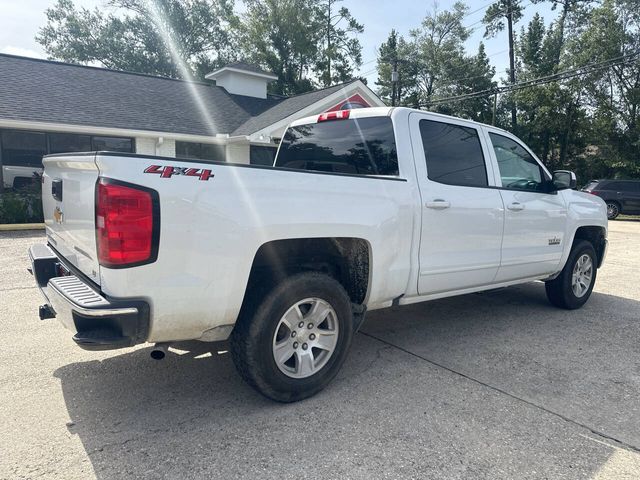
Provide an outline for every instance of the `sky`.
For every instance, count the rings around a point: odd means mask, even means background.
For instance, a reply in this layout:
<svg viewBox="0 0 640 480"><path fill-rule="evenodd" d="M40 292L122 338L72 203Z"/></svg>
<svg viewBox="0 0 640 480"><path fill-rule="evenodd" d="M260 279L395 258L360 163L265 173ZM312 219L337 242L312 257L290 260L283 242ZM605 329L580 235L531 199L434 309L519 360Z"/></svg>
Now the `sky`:
<svg viewBox="0 0 640 480"><path fill-rule="evenodd" d="M407 35L411 29L418 27L426 14L434 8L434 0L344 0L343 4L365 28L364 33L359 37L363 47L363 65L357 73L367 78L372 88L377 77L375 70L377 49L386 39L391 29L395 28L400 34ZM34 38L39 28L46 23L45 10L54 4L54 0L0 0L0 52L33 57L45 58L46 54ZM506 78L505 70L508 66L508 47L506 33L500 33L493 39L483 39L484 27L480 22L486 9L494 0L467 0L469 11L463 23L474 30L466 43L468 53L476 53L480 41L484 41L491 62L496 68L496 79ZM551 11L549 3L533 5L530 0L521 2L525 8L523 19L516 26L518 32L521 26L526 25L536 12L540 13L548 23L557 13ZM91 8L104 5L106 0L74 0L76 5ZM455 0L438 0L437 5L439 10L449 9Z"/></svg>

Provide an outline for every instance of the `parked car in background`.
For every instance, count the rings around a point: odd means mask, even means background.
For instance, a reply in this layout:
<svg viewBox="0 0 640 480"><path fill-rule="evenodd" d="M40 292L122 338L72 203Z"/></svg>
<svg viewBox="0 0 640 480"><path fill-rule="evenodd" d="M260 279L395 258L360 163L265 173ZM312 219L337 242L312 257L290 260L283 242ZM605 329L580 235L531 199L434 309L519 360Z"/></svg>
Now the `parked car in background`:
<svg viewBox="0 0 640 480"><path fill-rule="evenodd" d="M607 206L607 216L609 220L615 219L620 214L640 215L640 180L610 180L604 179L590 181L582 190L600 197L604 200Z"/></svg>

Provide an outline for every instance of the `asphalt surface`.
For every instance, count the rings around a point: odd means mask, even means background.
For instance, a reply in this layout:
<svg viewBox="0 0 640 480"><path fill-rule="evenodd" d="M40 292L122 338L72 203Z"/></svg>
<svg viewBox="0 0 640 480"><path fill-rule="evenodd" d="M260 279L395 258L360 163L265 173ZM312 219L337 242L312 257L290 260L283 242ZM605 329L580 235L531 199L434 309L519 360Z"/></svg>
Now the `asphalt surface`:
<svg viewBox="0 0 640 480"><path fill-rule="evenodd" d="M537 283L370 313L344 367L328 389L311 399L288 406L263 399L237 377L228 353L207 354L207 344L190 344L159 362L149 359L149 346L104 353L85 352L74 346L69 334L55 320L39 321L36 310L42 299L26 269L28 245L44 241L41 232L0 233L0 478L110 479L115 478L440 478L595 478L640 479L640 221L610 221L610 250L590 301L579 312L554 309L546 300L542 283Z"/></svg>

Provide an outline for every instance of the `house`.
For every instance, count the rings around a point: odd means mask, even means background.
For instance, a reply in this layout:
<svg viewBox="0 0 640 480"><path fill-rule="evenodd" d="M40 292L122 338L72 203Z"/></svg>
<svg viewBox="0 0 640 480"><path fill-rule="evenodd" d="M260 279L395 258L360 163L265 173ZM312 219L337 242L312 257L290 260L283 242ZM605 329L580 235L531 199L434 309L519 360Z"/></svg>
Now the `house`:
<svg viewBox="0 0 640 480"><path fill-rule="evenodd" d="M41 168L41 156L50 153L102 150L120 151L161 156L240 163L272 164L278 142L288 124L296 119L326 111L367 106L384 106L382 102L360 79L308 93L287 97L268 95L266 86L277 77L254 66L238 61L207 75L208 82L187 81L52 61L0 54L0 159L5 185L17 186Z"/></svg>

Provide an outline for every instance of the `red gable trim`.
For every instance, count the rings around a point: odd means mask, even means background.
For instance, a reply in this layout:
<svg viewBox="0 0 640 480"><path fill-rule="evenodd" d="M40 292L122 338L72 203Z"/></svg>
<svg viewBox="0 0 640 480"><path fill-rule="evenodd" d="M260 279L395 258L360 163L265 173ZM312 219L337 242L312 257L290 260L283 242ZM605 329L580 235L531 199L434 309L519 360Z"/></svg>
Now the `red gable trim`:
<svg viewBox="0 0 640 480"><path fill-rule="evenodd" d="M371 105L360 95L356 93L350 97L336 105L327 110L327 112L353 108L370 107ZM353 106L348 105L353 103Z"/></svg>

